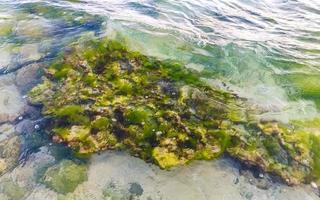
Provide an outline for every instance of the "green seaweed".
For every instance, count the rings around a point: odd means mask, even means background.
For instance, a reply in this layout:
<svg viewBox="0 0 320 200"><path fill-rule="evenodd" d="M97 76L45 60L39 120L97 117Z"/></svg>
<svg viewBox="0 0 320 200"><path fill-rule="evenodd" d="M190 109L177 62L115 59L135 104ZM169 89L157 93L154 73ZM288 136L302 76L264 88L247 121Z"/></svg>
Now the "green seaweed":
<svg viewBox="0 0 320 200"><path fill-rule="evenodd" d="M57 109L54 113L54 114L57 119L65 120L71 123L74 123L85 124L89 122L89 118L88 117L84 115L84 110L81 106L77 105L67 105L59 109Z"/></svg>
<svg viewBox="0 0 320 200"><path fill-rule="evenodd" d="M282 77L282 81L287 81L291 84L288 84L292 86L287 90L290 91L289 95L293 98L301 98L315 102L316 105L319 110L320 106L320 75L318 74L307 74L308 78L306 78L306 74L300 73L293 73L295 74L290 74L286 76Z"/></svg>
<svg viewBox="0 0 320 200"><path fill-rule="evenodd" d="M320 157L318 149L319 141L316 136L310 136L319 126L319 121L292 121L289 125L274 121L260 121L255 114L263 112L258 109L254 110L246 101L227 91L223 91L208 85L200 78L202 73L189 70L182 64L176 61L168 60L161 61L127 49L124 45L119 42L105 38L86 41L75 45L64 55L47 68L43 82L30 91L30 103L43 104L43 114L51 117L47 130L55 142L65 143L80 156L87 155L107 149L126 149L131 153L149 162L154 162L162 168L167 169L196 160L211 160L225 153L280 176L289 184L294 184L319 179Z"/></svg>

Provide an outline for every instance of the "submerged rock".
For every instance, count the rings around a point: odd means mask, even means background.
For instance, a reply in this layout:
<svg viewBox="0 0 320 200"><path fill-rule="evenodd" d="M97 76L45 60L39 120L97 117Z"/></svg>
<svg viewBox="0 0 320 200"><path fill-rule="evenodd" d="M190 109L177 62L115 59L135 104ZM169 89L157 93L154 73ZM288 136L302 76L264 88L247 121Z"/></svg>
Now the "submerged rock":
<svg viewBox="0 0 320 200"><path fill-rule="evenodd" d="M3 37L8 37L14 30L14 25L15 27L13 20L0 20L0 36Z"/></svg>
<svg viewBox="0 0 320 200"><path fill-rule="evenodd" d="M79 184L87 180L87 168L85 165L77 164L70 160L64 160L56 166L54 166L48 169L45 173L45 174L43 178L43 183L58 193L65 194L71 192L73 192Z"/></svg>
<svg viewBox="0 0 320 200"><path fill-rule="evenodd" d="M6 70L6 68L10 66L10 64L12 57L12 47L13 49L12 45L3 45L0 49L0 72L2 72ZM1 30L1 26L0 28Z"/></svg>
<svg viewBox="0 0 320 200"><path fill-rule="evenodd" d="M16 72L15 83L21 93L24 94L28 91L38 83L40 78L42 74L41 65L39 64L31 64L29 65L24 67L20 69Z"/></svg>
<svg viewBox="0 0 320 200"><path fill-rule="evenodd" d="M246 101L229 92L211 87L200 79L200 72L191 71L175 61L160 61L154 58L144 56L137 52L129 51L117 41L104 40L92 40L75 46L63 56L55 61L46 71L43 83L32 89L29 95L31 104L43 104L42 114L51 117L51 121L47 127L47 131L52 135L54 141L65 143L80 155L92 153L107 149L127 149L134 155L157 164L162 168L169 168L195 160L210 160L226 152L250 165L258 166L265 171L274 173L282 177L287 183L292 184L318 179L319 175L317 170L320 163L318 142L320 137L312 135L301 126L294 126L271 121L259 121L255 114L261 111L250 108Z"/></svg>
<svg viewBox="0 0 320 200"><path fill-rule="evenodd" d="M11 180L6 180L2 182L0 186L0 195L1 199L8 200L22 200L25 196L27 194L27 190L24 188L15 183Z"/></svg>
<svg viewBox="0 0 320 200"><path fill-rule="evenodd" d="M20 68L24 65L27 65L38 61L45 56L45 52L40 47L40 43L21 43L23 44L18 44L12 45L14 44L7 45L4 47L0 48L0 54L1 52L0 59L0 74L5 74L16 70Z"/></svg>
<svg viewBox="0 0 320 200"><path fill-rule="evenodd" d="M42 19L40 18L36 19L21 20L17 23L15 31L16 35L23 37L29 38L38 39L45 37L48 33L52 27Z"/></svg>
<svg viewBox="0 0 320 200"><path fill-rule="evenodd" d="M0 118L0 123L6 122L8 121L12 121L17 118L25 111L25 103L21 96L19 91L17 87L14 84L14 76L12 75L8 75L4 76L0 76L0 111L1 109Z"/></svg>
<svg viewBox="0 0 320 200"><path fill-rule="evenodd" d="M20 9L24 12L28 14L32 14L38 17L51 20L56 20L61 26L62 27L66 28L67 27L83 27L87 29L93 29L98 27L101 26L102 21L100 16L95 15L91 15L83 11L76 11L62 7L54 6L51 4L44 2L38 3L40 2L34 3L30 2L32 3L27 3L21 4ZM40 32L44 32L41 29Z"/></svg>
<svg viewBox="0 0 320 200"><path fill-rule="evenodd" d="M21 142L19 138L16 133L14 126L9 124L3 124L1 125L0 126L0 175L12 169L17 163L19 157L20 151L20 146Z"/></svg>
<svg viewBox="0 0 320 200"><path fill-rule="evenodd" d="M25 44L19 47L17 56L18 60L17 63L19 64L28 63L26 62L36 61L43 57L44 55L40 52L39 45L40 44L33 43L31 44Z"/></svg>

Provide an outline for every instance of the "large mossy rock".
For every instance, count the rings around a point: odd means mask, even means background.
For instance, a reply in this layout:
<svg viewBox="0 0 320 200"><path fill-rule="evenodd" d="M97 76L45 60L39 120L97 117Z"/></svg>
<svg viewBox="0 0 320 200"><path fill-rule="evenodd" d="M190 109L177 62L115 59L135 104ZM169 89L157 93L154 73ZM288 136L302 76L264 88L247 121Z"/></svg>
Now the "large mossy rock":
<svg viewBox="0 0 320 200"><path fill-rule="evenodd" d="M62 162L57 165L50 168L45 172L43 179L43 183L50 188L57 192L62 194L66 194L72 192L76 189L78 185L87 180L87 167L83 164L79 164L74 162L70 160L63 160Z"/></svg>
<svg viewBox="0 0 320 200"><path fill-rule="evenodd" d="M169 168L176 165L187 163L195 159L206 160L212 159L226 152L235 157L250 164L258 166L266 171L275 173L291 184L316 179L319 172L314 173L319 163L319 148L315 143L320 140L318 136L313 136L301 126L288 125L275 122L261 122L254 116L258 111L252 109L244 99L240 99L234 94L211 87L202 81L200 72L190 71L180 64L174 61L161 61L128 50L118 42L105 40L93 40L76 45L53 63L46 71L43 83L34 88L29 94L31 103L43 105L43 115L52 117L47 129L54 141L65 143L79 154L88 154L107 149L127 149L134 155L157 164L162 168Z"/></svg>

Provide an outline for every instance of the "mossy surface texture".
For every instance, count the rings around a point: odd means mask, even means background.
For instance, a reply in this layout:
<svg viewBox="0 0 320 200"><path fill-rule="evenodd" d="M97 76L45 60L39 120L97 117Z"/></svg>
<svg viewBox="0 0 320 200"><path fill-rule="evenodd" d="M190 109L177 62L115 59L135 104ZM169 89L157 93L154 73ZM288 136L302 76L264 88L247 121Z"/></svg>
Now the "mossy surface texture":
<svg viewBox="0 0 320 200"><path fill-rule="evenodd" d="M52 117L47 129L54 141L67 144L71 148L79 155L85 155L107 149L125 149L144 160L158 164L162 168L168 168L195 160L209 160L217 157L226 151L232 156L280 176L288 183L292 184L306 181L317 180L320 166L319 147L319 137L310 134L311 130L305 130L300 121L290 125L274 122L261 122L255 119L255 111L251 109L244 100L229 92L223 91L209 86L201 80L199 72L189 71L182 65L174 61L162 61L130 51L118 42L105 39L91 41L76 45L53 63L47 70L42 84L35 87L29 94L31 103L43 105L43 115Z"/></svg>
<svg viewBox="0 0 320 200"><path fill-rule="evenodd" d="M87 170L86 166L82 164L74 163L73 161L67 160L63 160L59 165L49 168L46 172L43 178L43 182L46 186L55 191L62 194L66 194L74 191L78 185L87 180Z"/></svg>

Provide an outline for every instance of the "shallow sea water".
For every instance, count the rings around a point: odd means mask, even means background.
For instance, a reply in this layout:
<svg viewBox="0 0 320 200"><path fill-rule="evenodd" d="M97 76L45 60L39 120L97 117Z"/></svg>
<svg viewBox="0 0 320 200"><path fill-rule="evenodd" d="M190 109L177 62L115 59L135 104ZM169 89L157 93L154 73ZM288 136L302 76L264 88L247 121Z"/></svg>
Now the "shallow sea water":
<svg viewBox="0 0 320 200"><path fill-rule="evenodd" d="M40 131L43 123L38 110L27 105L25 96L32 86L40 81L39 70L67 48L73 42L93 35L114 38L120 35L125 38L130 48L161 59L171 58L184 62L186 66L200 71L207 70L215 74L207 80L211 84L236 93L240 96L248 99L251 103L264 109L263 119L274 119L286 122L293 119L311 118L319 116L320 100L320 3L316 0L265 0L261 1L247 0L142 0L138 1L118 0L53 0L49 1L31 0L0 0L0 149L1 153L0 166L6 168L7 172L0 177L0 199L26 199L30 200L57 199L257 199L317 199L316 193L310 186L290 187L275 183L262 190L269 182L264 183L247 173L240 173L238 163L224 158L216 161L199 162L167 172L123 153L108 152L94 156L83 164L76 163L73 165L86 165L87 180L76 187L75 191L68 194L62 194L46 186L43 181L43 175L47 169L58 167L66 160L74 160L68 149L51 143ZM269 180L266 174L264 179Z"/></svg>

